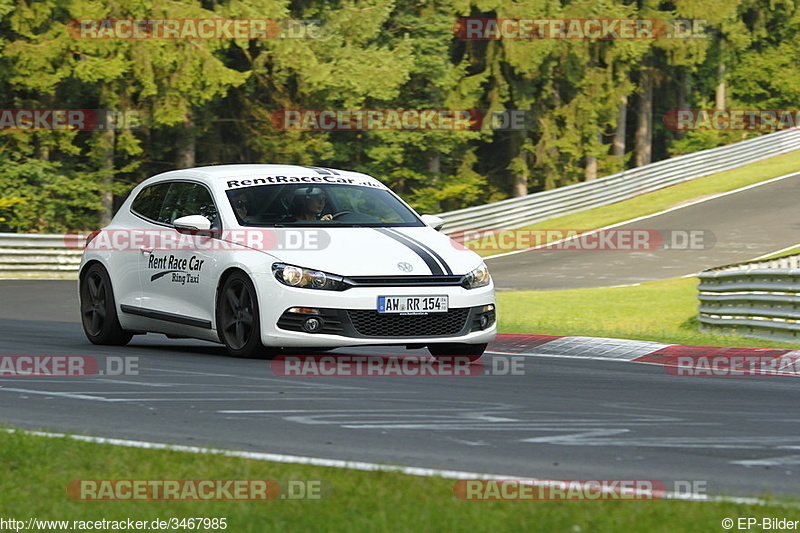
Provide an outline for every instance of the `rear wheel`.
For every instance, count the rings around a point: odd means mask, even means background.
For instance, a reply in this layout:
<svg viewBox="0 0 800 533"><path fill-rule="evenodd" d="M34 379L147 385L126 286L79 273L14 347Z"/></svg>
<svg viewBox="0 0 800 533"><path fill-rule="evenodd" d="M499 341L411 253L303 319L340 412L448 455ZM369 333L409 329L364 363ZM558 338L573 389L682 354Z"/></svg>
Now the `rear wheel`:
<svg viewBox="0 0 800 533"><path fill-rule="evenodd" d="M488 344L443 343L441 344L432 344L428 345L428 349L432 356L441 361L452 361L456 357L460 358L467 357L471 363L480 359Z"/></svg>
<svg viewBox="0 0 800 533"><path fill-rule="evenodd" d="M108 273L102 265L94 264L89 267L81 278L79 291L81 316L83 328L86 336L93 344L104 345L125 345L130 341L133 335L129 332L124 330L119 323L113 291Z"/></svg>
<svg viewBox="0 0 800 533"><path fill-rule="evenodd" d="M260 320L258 303L255 288L249 277L241 272L235 272L228 277L221 288L217 305L216 316L218 333L221 341L226 347L229 354L236 357L249 358L267 354L261 342Z"/></svg>

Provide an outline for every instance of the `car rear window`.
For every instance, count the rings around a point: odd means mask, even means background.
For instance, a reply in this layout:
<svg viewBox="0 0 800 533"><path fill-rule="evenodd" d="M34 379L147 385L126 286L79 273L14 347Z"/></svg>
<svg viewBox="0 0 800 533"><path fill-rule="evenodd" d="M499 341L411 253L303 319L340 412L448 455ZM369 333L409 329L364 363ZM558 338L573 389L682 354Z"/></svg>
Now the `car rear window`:
<svg viewBox="0 0 800 533"><path fill-rule="evenodd" d="M145 218L158 222L164 200L169 190L171 183L161 183L143 189L134 200L131 206L131 210L135 213Z"/></svg>

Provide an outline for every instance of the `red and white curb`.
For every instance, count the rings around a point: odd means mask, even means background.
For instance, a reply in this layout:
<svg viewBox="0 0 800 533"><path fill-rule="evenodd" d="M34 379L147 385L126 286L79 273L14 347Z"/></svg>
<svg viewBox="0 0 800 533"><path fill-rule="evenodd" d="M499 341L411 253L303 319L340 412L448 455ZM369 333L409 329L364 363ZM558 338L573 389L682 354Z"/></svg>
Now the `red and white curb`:
<svg viewBox="0 0 800 533"><path fill-rule="evenodd" d="M504 355L521 355L533 357L557 357L656 364L663 365L669 374L693 376L775 375L800 377L800 350L764 348L689 346L623 339L569 336L501 334L486 350L490 353Z"/></svg>

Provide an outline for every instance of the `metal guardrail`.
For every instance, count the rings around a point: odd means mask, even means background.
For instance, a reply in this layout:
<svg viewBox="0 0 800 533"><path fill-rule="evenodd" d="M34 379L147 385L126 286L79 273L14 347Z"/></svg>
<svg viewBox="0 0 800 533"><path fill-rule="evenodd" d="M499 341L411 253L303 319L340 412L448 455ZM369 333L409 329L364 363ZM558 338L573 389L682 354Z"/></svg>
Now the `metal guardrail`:
<svg viewBox="0 0 800 533"><path fill-rule="evenodd" d="M503 229L515 229L548 219L610 204L642 194L718 172L731 169L800 148L800 127L766 135L725 146L684 155L635 168L594 180L488 204L448 212L438 215L445 220L443 231L448 234L465 231L489 231Z"/></svg>
<svg viewBox="0 0 800 533"><path fill-rule="evenodd" d="M22 234L0 233L0 278L20 278L24 277L47 278L76 278L82 252L78 247L82 244L83 240L74 235L50 234Z"/></svg>
<svg viewBox="0 0 800 533"><path fill-rule="evenodd" d="M451 234L459 231L476 230L515 229L543 220L609 204L717 172L730 169L800 148L800 128L782 131L729 145L685 155L628 170L591 181L480 206L439 214L445 220L444 233ZM0 278L19 277L76 277L81 255L77 245L77 236L53 235L35 235L0 233Z"/></svg>
<svg viewBox="0 0 800 533"><path fill-rule="evenodd" d="M710 332L734 333L752 337L793 342L800 342L800 254L792 254L768 260L754 261L709 269L699 274L700 282L698 286L700 304L698 318L702 330Z"/></svg>

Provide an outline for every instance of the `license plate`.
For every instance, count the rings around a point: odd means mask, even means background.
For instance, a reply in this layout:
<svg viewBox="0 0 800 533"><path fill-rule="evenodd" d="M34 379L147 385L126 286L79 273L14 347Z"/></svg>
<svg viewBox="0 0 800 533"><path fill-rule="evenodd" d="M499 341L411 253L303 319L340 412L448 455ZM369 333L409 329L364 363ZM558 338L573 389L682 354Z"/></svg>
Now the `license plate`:
<svg viewBox="0 0 800 533"><path fill-rule="evenodd" d="M379 296L378 299L377 309L378 313L391 314L417 314L444 313L448 311L448 296Z"/></svg>

